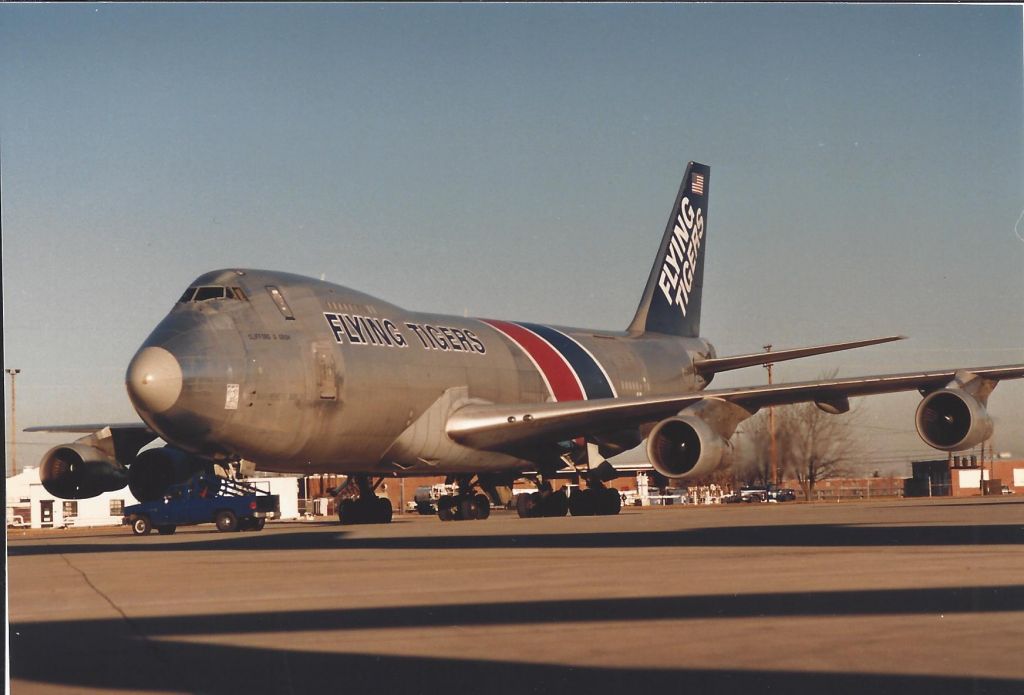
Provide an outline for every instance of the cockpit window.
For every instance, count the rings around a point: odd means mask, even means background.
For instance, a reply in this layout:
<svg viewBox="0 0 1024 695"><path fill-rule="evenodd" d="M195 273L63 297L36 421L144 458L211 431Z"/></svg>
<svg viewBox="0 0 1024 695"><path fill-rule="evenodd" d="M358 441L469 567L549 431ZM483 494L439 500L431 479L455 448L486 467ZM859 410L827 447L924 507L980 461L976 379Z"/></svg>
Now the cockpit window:
<svg viewBox="0 0 1024 695"><path fill-rule="evenodd" d="M199 302L214 299L223 299L225 296L226 288L219 286L204 286L197 289L194 300L193 301Z"/></svg>
<svg viewBox="0 0 1024 695"><path fill-rule="evenodd" d="M177 302L182 303L201 302L214 299L226 299L246 301L248 298L242 289L238 287L209 286L189 287Z"/></svg>

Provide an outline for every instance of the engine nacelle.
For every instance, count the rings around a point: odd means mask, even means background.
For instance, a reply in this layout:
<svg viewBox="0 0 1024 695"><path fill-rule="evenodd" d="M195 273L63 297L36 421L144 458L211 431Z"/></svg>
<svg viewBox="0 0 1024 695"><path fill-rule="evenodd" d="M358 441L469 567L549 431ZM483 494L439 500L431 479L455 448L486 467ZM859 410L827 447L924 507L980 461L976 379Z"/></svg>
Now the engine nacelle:
<svg viewBox="0 0 1024 695"><path fill-rule="evenodd" d="M663 420L656 425L648 436L647 445L648 458L656 471L667 478L692 479L704 476L714 471L720 464L728 444L708 423L698 417L682 415Z"/></svg>
<svg viewBox="0 0 1024 695"><path fill-rule="evenodd" d="M92 498L104 493L123 489L128 482L127 470L119 463L100 450L86 444L74 443L54 447L45 454L40 465L40 480L46 491L58 498L73 500Z"/></svg>
<svg viewBox="0 0 1024 695"><path fill-rule="evenodd" d="M150 449L140 452L128 471L128 484L133 496L141 502L160 500L169 486L186 481L198 472L212 469L212 464L208 461L194 456L173 447L166 447Z"/></svg>
<svg viewBox="0 0 1024 695"><path fill-rule="evenodd" d="M947 388L932 393L926 396L918 406L915 416L915 422L918 434L926 444L936 449L947 451L957 451L970 448L988 439L993 433L993 423L984 406L979 400L965 391L955 388Z"/></svg>

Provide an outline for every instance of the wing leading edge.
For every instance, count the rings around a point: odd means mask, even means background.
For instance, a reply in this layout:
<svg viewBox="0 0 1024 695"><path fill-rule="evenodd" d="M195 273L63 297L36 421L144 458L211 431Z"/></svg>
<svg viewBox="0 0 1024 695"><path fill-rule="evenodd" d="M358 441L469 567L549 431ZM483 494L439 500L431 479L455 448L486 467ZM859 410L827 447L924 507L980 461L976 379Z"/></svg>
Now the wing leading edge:
<svg viewBox="0 0 1024 695"><path fill-rule="evenodd" d="M36 426L23 429L22 431L27 432L68 433L77 433L90 434L108 428L113 431L151 432L150 428L143 423L101 423L99 424L57 425L52 425Z"/></svg>
<svg viewBox="0 0 1024 695"><path fill-rule="evenodd" d="M801 382L768 386L710 390L673 396L607 399L587 401L531 404L468 405L454 412L448 419L446 431L453 440L465 446L494 451L507 451L537 443L559 441L643 425L677 414L681 410L702 401L717 401L731 403L753 412L763 407L804 402L832 403L849 397L917 390L925 393L942 388L964 373L993 381L1024 377L1024 364L961 370L948 370Z"/></svg>

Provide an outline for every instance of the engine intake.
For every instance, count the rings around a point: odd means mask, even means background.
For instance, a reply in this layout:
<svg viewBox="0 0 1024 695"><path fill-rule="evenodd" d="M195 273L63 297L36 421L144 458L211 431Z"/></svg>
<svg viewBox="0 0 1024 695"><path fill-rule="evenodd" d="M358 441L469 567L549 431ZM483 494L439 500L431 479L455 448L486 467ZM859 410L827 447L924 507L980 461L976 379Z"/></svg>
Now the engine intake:
<svg viewBox="0 0 1024 695"><path fill-rule="evenodd" d="M953 388L936 391L926 396L918 406L915 416L916 427L919 435L925 443L936 449L947 451L957 451L970 448L988 439L993 433L993 423L984 406L980 401L963 390Z"/></svg>
<svg viewBox="0 0 1024 695"><path fill-rule="evenodd" d="M40 465L40 480L46 491L58 498L73 500L92 498L106 492L111 492L124 488L128 481L127 471L122 465L97 448L84 444L75 443L54 447L45 454Z"/></svg>
<svg viewBox="0 0 1024 695"><path fill-rule="evenodd" d="M193 456L173 447L167 446L160 448L149 449L141 452L128 470L128 484L133 496L141 502L156 501L163 497L168 487L186 481L198 472L206 470L212 472L212 464L204 459Z"/></svg>
<svg viewBox="0 0 1024 695"><path fill-rule="evenodd" d="M683 415L666 419L658 423L651 432L648 438L647 447L648 458L656 471L669 478L692 479L704 476L714 471L720 464L728 444L708 423L697 417Z"/></svg>

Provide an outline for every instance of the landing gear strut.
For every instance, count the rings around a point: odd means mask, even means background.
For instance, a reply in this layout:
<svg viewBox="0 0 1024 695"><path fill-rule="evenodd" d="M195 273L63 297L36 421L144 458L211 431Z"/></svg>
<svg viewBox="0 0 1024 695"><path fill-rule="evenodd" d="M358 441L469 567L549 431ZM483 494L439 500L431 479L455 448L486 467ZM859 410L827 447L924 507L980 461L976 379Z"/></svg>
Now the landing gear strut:
<svg viewBox="0 0 1024 695"><path fill-rule="evenodd" d="M354 477L359 493L358 497L342 501L338 506L339 521L343 525L388 523L392 522L393 510L392 505L389 499L377 496L375 491L384 478L378 479L376 483L372 483L370 477L366 475L358 475Z"/></svg>
<svg viewBox="0 0 1024 695"><path fill-rule="evenodd" d="M569 501L563 490L553 491L549 481L541 479L537 483L538 491L530 494L523 493L517 496L516 503L518 515L522 518L553 517L565 516L569 510Z"/></svg>
<svg viewBox="0 0 1024 695"><path fill-rule="evenodd" d="M474 479L468 475L458 478L459 493L455 495L444 495L437 502L438 516L441 521L480 520L488 518L490 514L490 499L484 494L476 490Z"/></svg>

